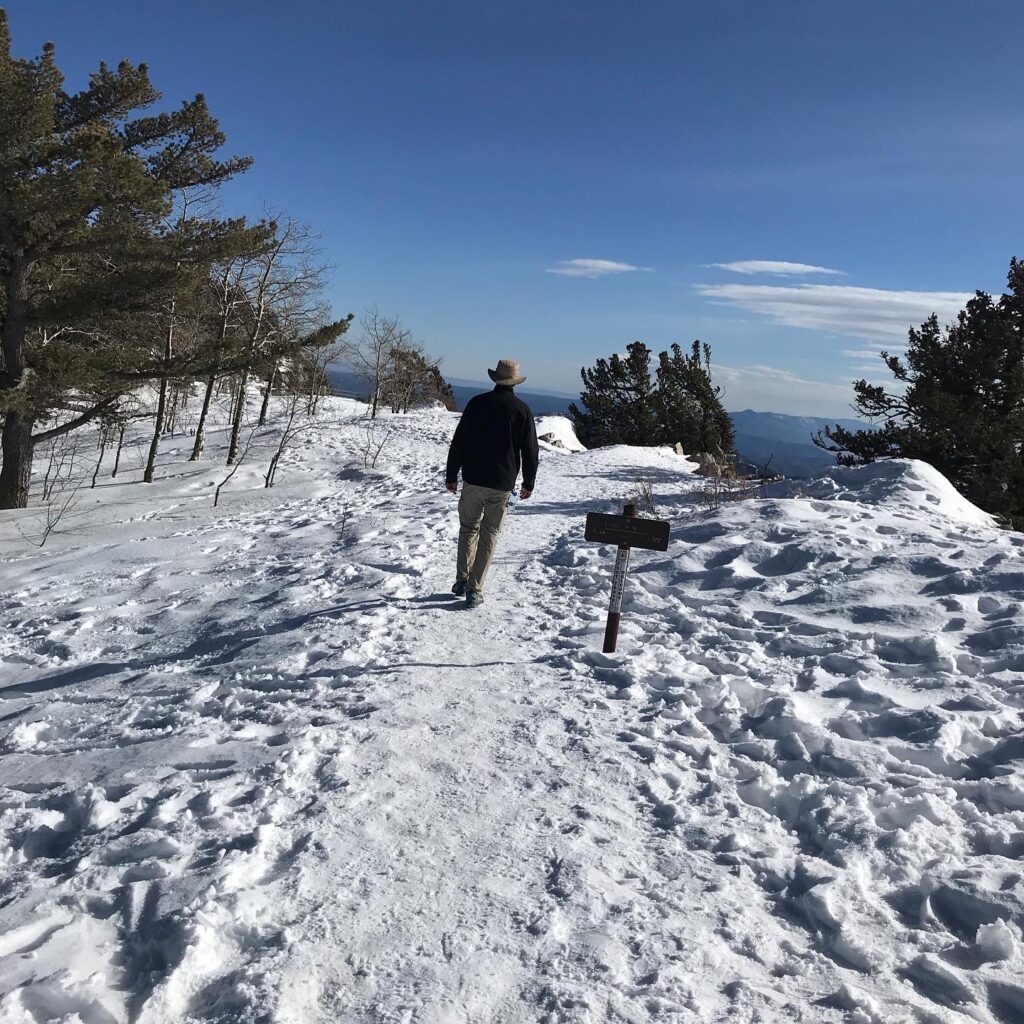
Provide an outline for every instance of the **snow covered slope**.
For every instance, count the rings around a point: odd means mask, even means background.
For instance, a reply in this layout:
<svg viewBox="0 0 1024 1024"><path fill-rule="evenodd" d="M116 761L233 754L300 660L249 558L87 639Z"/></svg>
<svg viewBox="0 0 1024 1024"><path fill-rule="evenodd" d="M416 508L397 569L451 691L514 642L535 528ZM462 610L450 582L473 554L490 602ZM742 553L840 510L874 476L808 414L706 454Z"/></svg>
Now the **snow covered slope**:
<svg viewBox="0 0 1024 1024"><path fill-rule="evenodd" d="M224 436L212 435L206 463L187 464L188 438L164 443L161 482L150 487L109 482L84 498L84 514L40 551L29 546L34 512L0 513L0 1017L4 1024L179 1024L183 1022L495 1022L998 1022L1024 1021L1024 734L1024 537L999 531L923 464L887 464L707 511L689 465L664 449L545 450L535 496L511 511L484 607L470 614L449 598L456 529L454 500L441 489L444 454L456 417L430 412L388 419L396 433L377 471L363 469L364 424L356 404L335 400L267 492L255 464L242 469L212 509ZM618 655L598 653L613 553L582 541L584 512L614 510L643 477L674 530L667 554L635 552Z"/></svg>

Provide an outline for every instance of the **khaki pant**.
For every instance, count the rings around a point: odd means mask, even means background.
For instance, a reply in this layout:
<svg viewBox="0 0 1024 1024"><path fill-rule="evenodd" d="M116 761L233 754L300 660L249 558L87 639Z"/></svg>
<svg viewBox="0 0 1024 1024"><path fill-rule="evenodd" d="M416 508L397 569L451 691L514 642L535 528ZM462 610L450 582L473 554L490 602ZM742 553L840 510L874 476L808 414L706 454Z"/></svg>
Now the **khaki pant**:
<svg viewBox="0 0 1024 1024"><path fill-rule="evenodd" d="M482 591L484 579L491 563L511 492L470 484L463 484L458 506L460 523L457 560L457 579L467 581L467 590Z"/></svg>

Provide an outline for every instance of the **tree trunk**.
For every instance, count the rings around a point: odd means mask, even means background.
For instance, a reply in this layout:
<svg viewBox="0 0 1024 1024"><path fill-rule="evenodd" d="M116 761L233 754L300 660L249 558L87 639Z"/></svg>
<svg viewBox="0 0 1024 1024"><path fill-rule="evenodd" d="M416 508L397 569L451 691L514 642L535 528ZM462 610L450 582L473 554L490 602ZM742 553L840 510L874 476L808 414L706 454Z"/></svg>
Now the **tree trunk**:
<svg viewBox="0 0 1024 1024"><path fill-rule="evenodd" d="M179 416L183 422L181 433L185 433L186 428L185 423L185 419L191 395L191 382L183 386L178 388L178 400L175 424L176 427Z"/></svg>
<svg viewBox="0 0 1024 1024"><path fill-rule="evenodd" d="M152 483L154 479L155 461L159 448L159 443L163 428L166 405L168 382L167 377L161 377L159 398L154 427L154 432L150 447L143 479L147 483Z"/></svg>
<svg viewBox="0 0 1024 1024"><path fill-rule="evenodd" d="M175 431L177 410L178 394L177 388L173 387L169 387L166 407L164 428L163 432L173 439Z"/></svg>
<svg viewBox="0 0 1024 1024"><path fill-rule="evenodd" d="M43 503L48 503L50 497L51 479L56 480L59 476L58 453L56 444L50 442L48 452L47 467L43 476L42 487L42 499Z"/></svg>
<svg viewBox="0 0 1024 1024"><path fill-rule="evenodd" d="M114 464L111 474L111 478L116 478L118 471L123 447L126 425L122 423L119 429L119 435Z"/></svg>
<svg viewBox="0 0 1024 1024"><path fill-rule="evenodd" d="M101 428L99 444L99 455L92 478L91 484L91 488L95 489L105 453L108 441L108 434L106 428Z"/></svg>
<svg viewBox="0 0 1024 1024"><path fill-rule="evenodd" d="M25 355L25 339L28 327L28 283L31 264L25 261L20 252L11 260L4 284L5 308L1 323L0 340L3 356L3 368L0 372L0 387L5 391L12 391L20 387L26 372ZM2 434L2 467L0 471L0 508L6 509L27 507L31 479L33 448L32 431L35 417L28 413L11 410L5 416Z"/></svg>
<svg viewBox="0 0 1024 1024"><path fill-rule="evenodd" d="M149 452L143 480L147 483L152 483L154 478L155 461L159 448L159 442L163 430L166 412L170 367L173 350L175 303L172 299L170 310L170 322L168 326L163 357L163 370L160 381L160 388L158 404L154 427L154 433Z"/></svg>
<svg viewBox="0 0 1024 1024"><path fill-rule="evenodd" d="M271 371L267 379L266 386L258 422L258 426L264 426L266 421L269 405L270 398L277 372L276 365Z"/></svg>
<svg viewBox="0 0 1024 1024"><path fill-rule="evenodd" d="M232 427L227 460L227 465L233 465L238 456L239 440L245 405L245 397L249 373L249 368L245 367L242 372L235 401L234 414L232 418Z"/></svg>
<svg viewBox="0 0 1024 1024"><path fill-rule="evenodd" d="M165 429L170 438L174 438L177 426L177 421L178 415L181 409L181 403L182 389L176 386L169 391L168 407L167 411Z"/></svg>
<svg viewBox="0 0 1024 1024"><path fill-rule="evenodd" d="M316 394L319 389L319 368L315 363L310 373L306 409L307 415L315 414L316 408Z"/></svg>
<svg viewBox="0 0 1024 1024"><path fill-rule="evenodd" d="M274 454L269 465L268 471L265 477L265 488L272 488L277 466L280 456L280 450Z"/></svg>
<svg viewBox="0 0 1024 1024"><path fill-rule="evenodd" d="M197 461L202 458L205 442L205 426L216 383L216 374L211 374L206 387L203 404L198 422L193 450L189 461Z"/></svg>
<svg viewBox="0 0 1024 1024"><path fill-rule="evenodd" d="M26 508L28 503L34 445L32 438L33 421L30 416L10 410L5 418L2 434L2 468L0 472L0 509Z"/></svg>

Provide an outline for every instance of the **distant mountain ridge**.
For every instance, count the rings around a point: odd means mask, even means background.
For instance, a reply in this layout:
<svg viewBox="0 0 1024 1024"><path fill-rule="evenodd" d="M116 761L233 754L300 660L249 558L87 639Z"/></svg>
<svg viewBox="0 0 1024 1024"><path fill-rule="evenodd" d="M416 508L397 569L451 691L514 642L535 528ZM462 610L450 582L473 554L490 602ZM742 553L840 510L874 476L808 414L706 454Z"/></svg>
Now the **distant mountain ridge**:
<svg viewBox="0 0 1024 1024"><path fill-rule="evenodd" d="M736 431L798 444L811 444L811 436L827 426L838 424L852 430L864 429L868 427L866 423L857 419L832 417L828 418L799 416L774 412L761 412L750 410L729 413Z"/></svg>
<svg viewBox="0 0 1024 1024"><path fill-rule="evenodd" d="M864 422L850 418L829 418L798 416L780 413L744 410L729 413L734 425L737 451L744 460L761 469L771 458L770 471L790 477L816 476L836 463L833 455L814 446L811 436L828 425L839 424L854 430L869 427ZM520 388L517 392L536 415L567 415L572 397L555 394L526 391ZM365 395L365 385L355 374L331 368L328 372L333 388L340 394L356 397ZM452 384L453 392L460 409L476 394L489 390L489 384Z"/></svg>
<svg viewBox="0 0 1024 1024"><path fill-rule="evenodd" d="M567 414L572 398L564 396L533 392L519 388L516 393L528 404L535 415ZM366 385L361 379L351 372L334 369L328 369L328 377L336 393L350 397L363 397L366 393ZM487 384L471 385L452 383L453 394L461 410L474 395L490 390L493 385Z"/></svg>
<svg viewBox="0 0 1024 1024"><path fill-rule="evenodd" d="M798 416L779 413L744 410L730 413L734 426L737 451L749 462L761 468L771 459L770 471L792 477L811 476L818 474L835 464L834 455L815 446L810 438L827 426L838 424L852 430L871 429L868 424L853 418L829 418Z"/></svg>

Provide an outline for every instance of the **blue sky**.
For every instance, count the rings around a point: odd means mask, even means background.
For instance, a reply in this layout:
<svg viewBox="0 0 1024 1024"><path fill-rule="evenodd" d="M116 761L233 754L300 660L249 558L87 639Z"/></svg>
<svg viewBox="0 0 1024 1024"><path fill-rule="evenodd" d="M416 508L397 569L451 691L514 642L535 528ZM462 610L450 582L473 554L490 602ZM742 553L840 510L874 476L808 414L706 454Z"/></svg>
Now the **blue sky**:
<svg viewBox="0 0 1024 1024"><path fill-rule="evenodd" d="M225 192L227 209L259 215L266 203L309 222L322 234L336 311L359 313L372 304L403 319L454 377L479 380L500 356L518 357L534 388L576 391L579 367L640 337L654 349L699 337L709 342L728 406L830 416L846 413L854 376L879 377L877 350L898 348L908 327L935 309L947 320L971 290L1001 290L1010 255L1024 255L1024 116L1019 93L1024 4L1000 0L867 0L856 4L719 0L648 2L269 2L0 0L9 12L17 54L28 56L50 38L73 87L102 59L144 61L169 102L203 91L229 137L229 150L254 156L255 167Z"/></svg>

